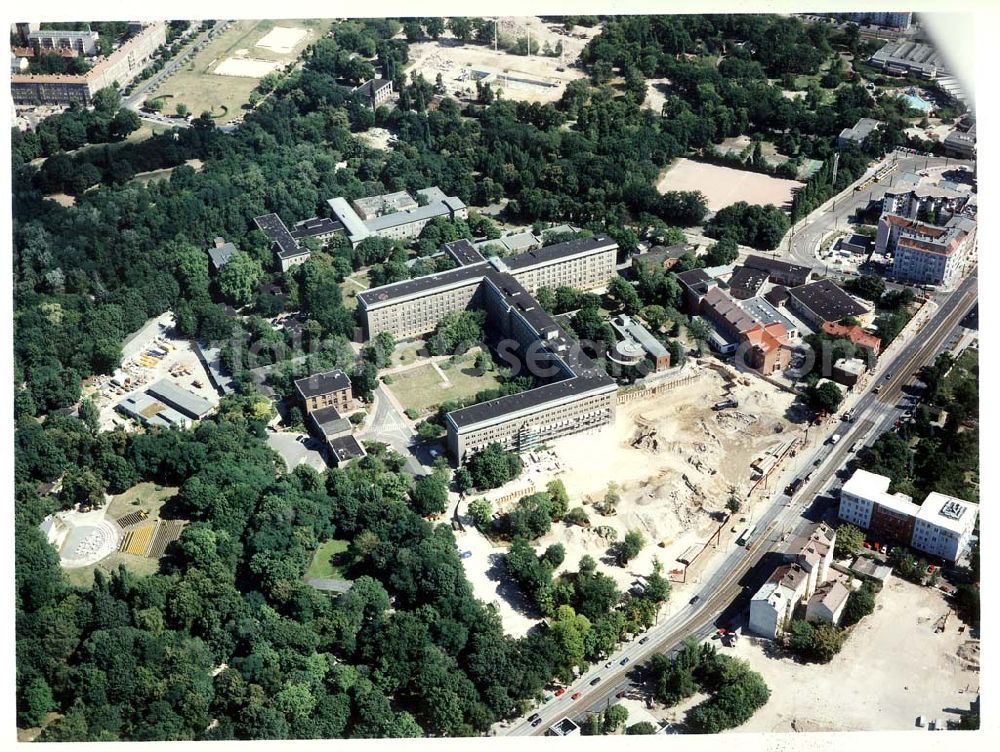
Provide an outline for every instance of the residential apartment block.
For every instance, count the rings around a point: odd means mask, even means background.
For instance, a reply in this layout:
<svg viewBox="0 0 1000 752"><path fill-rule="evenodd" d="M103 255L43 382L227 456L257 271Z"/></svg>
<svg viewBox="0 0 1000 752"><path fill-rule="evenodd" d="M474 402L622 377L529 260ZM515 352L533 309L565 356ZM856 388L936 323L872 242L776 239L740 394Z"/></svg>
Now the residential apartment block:
<svg viewBox="0 0 1000 752"><path fill-rule="evenodd" d="M617 385L541 307L533 297L538 287L565 284L585 289L605 286L615 273L617 244L606 236L581 238L509 257L485 259L467 240L448 243L442 249L460 265L454 269L365 291L357 296L359 316L367 339L385 330L401 339L431 332L444 314L473 307L485 311L487 328L499 342L498 354L516 373L525 370L537 380L536 388L453 411L446 416L449 452L459 461L495 442L518 451L525 451L548 439L598 428L614 421Z"/></svg>
<svg viewBox="0 0 1000 752"><path fill-rule="evenodd" d="M876 251L883 254L891 253L893 257L892 276L896 279L931 284L951 284L958 279L966 268L976 248L977 228L975 215L955 214L942 227L892 214L883 214L879 221L876 239Z"/></svg>
<svg viewBox="0 0 1000 752"><path fill-rule="evenodd" d="M754 633L773 639L780 634L794 617L796 606L806 601L808 619L808 605L819 594L821 603L827 596L832 587L829 581L837 532L820 522L801 543L792 546L790 563L777 567L765 584L756 592L751 601L749 627ZM827 609L832 612L829 619L823 619L827 615L814 610L816 617L836 623L839 618L843 603L837 607L832 600L826 603Z"/></svg>
<svg viewBox="0 0 1000 752"><path fill-rule="evenodd" d="M11 96L16 104L53 104L68 105L74 103L89 105L93 94L103 88L116 85L123 87L132 81L151 61L158 49L166 43L166 22L154 22L147 25L108 56L97 61L90 70L80 75L42 74L16 74L11 76Z"/></svg>
<svg viewBox="0 0 1000 752"><path fill-rule="evenodd" d="M888 494L890 478L858 469L842 488L839 511L840 518L883 539L903 545L909 545L918 551L950 561L956 561L970 545L978 512L978 505L934 492L929 494L923 505L916 505L909 496L900 493Z"/></svg>

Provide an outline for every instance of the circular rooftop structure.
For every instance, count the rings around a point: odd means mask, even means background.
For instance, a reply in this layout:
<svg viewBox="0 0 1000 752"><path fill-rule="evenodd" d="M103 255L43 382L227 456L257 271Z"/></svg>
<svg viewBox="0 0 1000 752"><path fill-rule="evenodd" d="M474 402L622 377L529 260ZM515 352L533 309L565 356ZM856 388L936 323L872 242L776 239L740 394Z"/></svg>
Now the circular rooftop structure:
<svg viewBox="0 0 1000 752"><path fill-rule="evenodd" d="M614 362L626 366L632 366L637 365L643 361L645 353L642 347L637 343L629 339L623 339L614 346L609 353L609 358Z"/></svg>

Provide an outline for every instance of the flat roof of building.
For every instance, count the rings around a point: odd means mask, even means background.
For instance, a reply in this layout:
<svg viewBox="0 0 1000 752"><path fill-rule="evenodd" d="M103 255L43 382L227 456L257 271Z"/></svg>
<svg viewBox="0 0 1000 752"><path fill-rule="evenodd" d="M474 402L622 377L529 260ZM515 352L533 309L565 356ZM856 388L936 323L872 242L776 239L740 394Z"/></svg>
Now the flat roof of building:
<svg viewBox="0 0 1000 752"><path fill-rule="evenodd" d="M651 357L662 357L668 354L667 349L647 328L633 318L623 314L611 320L612 326L636 341Z"/></svg>
<svg viewBox="0 0 1000 752"><path fill-rule="evenodd" d="M920 507L917 516L918 520L958 533L964 532L973 524L978 512L978 505L974 503L936 492L931 492Z"/></svg>
<svg viewBox="0 0 1000 752"><path fill-rule="evenodd" d="M338 197L329 199L327 203L337 220L344 225L349 239L352 243L356 243L368 237L372 234L353 208L348 202L346 198Z"/></svg>
<svg viewBox="0 0 1000 752"><path fill-rule="evenodd" d="M311 397L328 394L337 391L351 388L351 381L343 371L336 369L330 371L313 374L299 379L294 382L297 391L304 400Z"/></svg>
<svg viewBox="0 0 1000 752"><path fill-rule="evenodd" d="M737 266L728 282L730 294L738 300L745 300L754 297L767 280L769 275L766 271L746 266Z"/></svg>
<svg viewBox="0 0 1000 752"><path fill-rule="evenodd" d="M327 406L313 411L309 413L309 418L320 432L327 436L334 436L351 431L351 425L350 421L342 417L335 407Z"/></svg>
<svg viewBox="0 0 1000 752"><path fill-rule="evenodd" d="M313 217L296 223L290 233L295 240L333 233L344 230L344 225L339 221L328 218Z"/></svg>
<svg viewBox="0 0 1000 752"><path fill-rule="evenodd" d="M190 422L189 418L173 408L165 404L147 392L140 392L128 396L117 404L116 408L147 426L158 426L168 428L172 426L187 426Z"/></svg>
<svg viewBox="0 0 1000 752"><path fill-rule="evenodd" d="M443 244L441 248L446 253L452 258L461 266L465 266L472 265L484 262L486 259L474 245L468 240L463 238L459 240Z"/></svg>
<svg viewBox="0 0 1000 752"><path fill-rule="evenodd" d="M448 215L457 209L445 201L434 202L408 210L379 215L364 221L364 225L371 234L414 222L426 220Z"/></svg>
<svg viewBox="0 0 1000 752"><path fill-rule="evenodd" d="M275 213L268 213L254 218L255 225L272 241L279 254L295 254L299 252L299 246L280 217Z"/></svg>
<svg viewBox="0 0 1000 752"><path fill-rule="evenodd" d="M796 287L788 288L789 295L795 299L819 318L824 321L839 321L847 317L864 315L870 310L858 302L828 278Z"/></svg>
<svg viewBox="0 0 1000 752"><path fill-rule="evenodd" d="M423 294L439 289L468 284L478 284L484 275L486 262L478 264L463 266L437 273L373 288L357 294L356 299L364 304L366 308L371 309L384 304L394 303L416 295Z"/></svg>
<svg viewBox="0 0 1000 752"><path fill-rule="evenodd" d="M174 382L167 379L161 379L147 388L146 392L155 397L169 403L176 409L194 419L201 419L215 408L212 403L199 395L181 387Z"/></svg>
<svg viewBox="0 0 1000 752"><path fill-rule="evenodd" d="M753 269L759 269L767 272L771 275L780 275L786 278L793 277L800 280L799 284L804 284L812 272L810 267L786 262L754 254L748 254L742 265Z"/></svg>
<svg viewBox="0 0 1000 752"><path fill-rule="evenodd" d="M861 469L857 469L843 486L842 493L847 493L873 502L897 512L915 517L919 510L919 506L913 503L912 498L902 493L888 494L890 478Z"/></svg>
<svg viewBox="0 0 1000 752"><path fill-rule="evenodd" d="M527 251L504 259L505 264L512 271L520 271L537 266L541 266L563 260L571 256L599 252L618 247L616 241L605 235L596 235L592 237L579 238Z"/></svg>
<svg viewBox="0 0 1000 752"><path fill-rule="evenodd" d="M328 444L332 456L336 464L340 464L355 458L362 457L366 455L364 448L353 435L348 435L339 437L329 440Z"/></svg>
<svg viewBox="0 0 1000 752"><path fill-rule="evenodd" d="M810 605L824 604L832 613L836 613L846 601L851 591L842 583L836 580L836 582L824 584L817 589L810 599Z"/></svg>

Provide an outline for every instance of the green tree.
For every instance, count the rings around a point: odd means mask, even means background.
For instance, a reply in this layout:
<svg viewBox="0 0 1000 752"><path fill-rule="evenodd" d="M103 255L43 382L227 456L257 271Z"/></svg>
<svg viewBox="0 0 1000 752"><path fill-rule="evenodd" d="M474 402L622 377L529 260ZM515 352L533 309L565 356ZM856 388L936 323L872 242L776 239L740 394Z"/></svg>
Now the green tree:
<svg viewBox="0 0 1000 752"><path fill-rule="evenodd" d="M611 733L616 731L626 723L629 715L627 708L619 704L615 704L606 709L604 715L604 729L605 733Z"/></svg>
<svg viewBox="0 0 1000 752"><path fill-rule="evenodd" d="M641 721L627 727L625 731L626 735L651 735L656 734L658 730L656 726L650 722L646 721Z"/></svg>
<svg viewBox="0 0 1000 752"><path fill-rule="evenodd" d="M618 558L620 566L624 566L637 556L645 545L645 541L641 531L637 530L629 530L624 537L618 549Z"/></svg>
<svg viewBox="0 0 1000 752"><path fill-rule="evenodd" d="M862 587L850 593L841 616L841 625L845 627L858 623L861 619L873 612L875 608L874 587L869 583L865 583Z"/></svg>
<svg viewBox="0 0 1000 752"><path fill-rule="evenodd" d="M706 267L721 266L730 264L737 259L739 250L736 241L728 237L724 237L714 244L709 248L705 258Z"/></svg>
<svg viewBox="0 0 1000 752"><path fill-rule="evenodd" d="M855 556L862 549L864 542L864 533L855 526L846 523L839 525L836 532L835 547L834 553L837 558L845 558Z"/></svg>
<svg viewBox="0 0 1000 752"><path fill-rule="evenodd" d="M840 388L836 384L831 381L825 381L822 383L811 387L806 391L810 402L817 410L829 414L835 413L844 399L844 394Z"/></svg>
<svg viewBox="0 0 1000 752"><path fill-rule="evenodd" d="M728 499L726 503L726 508L731 514L735 514L739 512L741 508L740 500L735 496L731 495Z"/></svg>
<svg viewBox="0 0 1000 752"><path fill-rule="evenodd" d="M490 528L492 520L493 508L491 502L485 498L478 498L470 501L468 509L476 524L481 530L485 531Z"/></svg>
<svg viewBox="0 0 1000 752"><path fill-rule="evenodd" d="M186 117L189 113L189 109L187 105L181 102L178 102L175 108L176 114L180 117Z"/></svg>
<svg viewBox="0 0 1000 752"><path fill-rule="evenodd" d="M616 303L623 312L629 315L636 315L642 307L642 302L632 285L623 278L619 276L614 276L608 284L608 294Z"/></svg>
<svg viewBox="0 0 1000 752"><path fill-rule="evenodd" d="M522 461L517 453L506 451L499 443L492 443L466 461L466 466L470 474L475 487L479 489L496 488L514 479L520 474L522 467Z"/></svg>
<svg viewBox="0 0 1000 752"><path fill-rule="evenodd" d="M219 289L226 298L238 306L243 306L251 303L258 284L263 274L263 269L258 261L246 253L238 252L233 254L219 272L218 279Z"/></svg>
<svg viewBox="0 0 1000 752"><path fill-rule="evenodd" d="M415 510L422 516L441 514L446 510L448 499L448 480L445 472L436 471L429 474L418 477L411 492L411 501Z"/></svg>

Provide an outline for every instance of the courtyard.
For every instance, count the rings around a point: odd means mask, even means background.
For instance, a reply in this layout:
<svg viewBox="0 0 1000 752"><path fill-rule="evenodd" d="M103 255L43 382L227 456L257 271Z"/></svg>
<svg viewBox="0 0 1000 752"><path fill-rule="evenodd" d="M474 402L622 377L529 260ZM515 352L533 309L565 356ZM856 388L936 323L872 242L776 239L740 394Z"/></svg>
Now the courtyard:
<svg viewBox="0 0 1000 752"><path fill-rule="evenodd" d="M453 361L443 358L436 358L426 362L421 362L387 374L391 381L385 384L405 410L412 410L422 417L431 413L443 402L467 399L484 390L496 388L500 383L494 371L481 371L475 368L475 360L480 348L475 348Z"/></svg>

